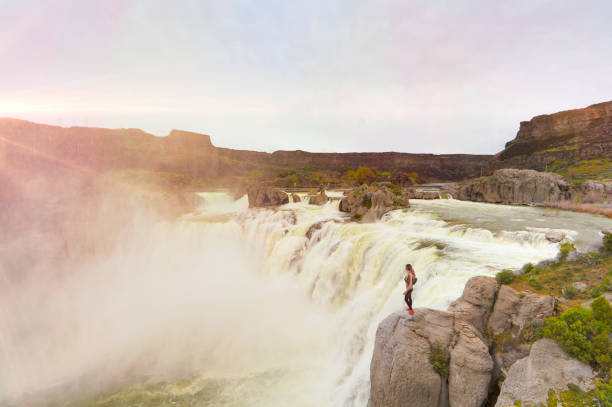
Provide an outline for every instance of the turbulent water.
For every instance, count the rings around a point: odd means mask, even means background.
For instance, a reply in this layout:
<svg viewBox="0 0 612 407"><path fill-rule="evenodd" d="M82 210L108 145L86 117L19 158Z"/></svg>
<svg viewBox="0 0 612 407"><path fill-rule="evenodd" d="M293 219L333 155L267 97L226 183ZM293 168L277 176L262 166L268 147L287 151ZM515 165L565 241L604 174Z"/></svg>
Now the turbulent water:
<svg viewBox="0 0 612 407"><path fill-rule="evenodd" d="M474 275L492 275L504 268L514 269L555 256L559 246L544 239L548 229L562 230L583 249L599 238L598 231L612 222L588 215L525 207L514 207L454 201L411 201L412 209L389 212L380 222L365 224L346 222L336 199L321 207L292 202L276 210L249 209L246 197L235 202L223 193L203 193L201 209L178 223L147 225L126 235L116 252L104 261L59 282L25 285L5 301L19 305L20 316L10 307L0 310L0 380L0 394L7 400L44 400L49 394L87 394L86 398L63 399L57 404L119 406L177 405L182 406L366 406L369 393L369 368L376 328L385 315L403 309L403 271L405 263L412 263L419 277L414 296L415 306L444 309L460 295L466 281Z"/></svg>

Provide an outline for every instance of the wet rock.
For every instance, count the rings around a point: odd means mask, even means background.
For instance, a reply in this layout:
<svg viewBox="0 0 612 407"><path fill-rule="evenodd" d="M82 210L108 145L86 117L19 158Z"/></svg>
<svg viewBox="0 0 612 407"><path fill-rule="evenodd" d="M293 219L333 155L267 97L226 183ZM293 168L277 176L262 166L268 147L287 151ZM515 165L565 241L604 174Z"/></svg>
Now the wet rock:
<svg viewBox="0 0 612 407"><path fill-rule="evenodd" d="M275 188L264 186L255 186L248 189L248 199L250 208L257 207L271 207L285 204L289 202L289 196L284 192Z"/></svg>
<svg viewBox="0 0 612 407"><path fill-rule="evenodd" d="M309 204L314 205L319 205L319 206L323 205L329 201L329 199L326 194L324 190L321 190L319 194L318 195L310 196L309 200Z"/></svg>
<svg viewBox="0 0 612 407"><path fill-rule="evenodd" d="M345 195L342 199L339 207L340 211L347 213L355 220L372 221L379 219L386 213L392 210L409 207L409 201L404 191L395 191L386 186L374 186L363 185L354 189Z"/></svg>
<svg viewBox="0 0 612 407"><path fill-rule="evenodd" d="M294 193L291 194L292 202L295 203L301 202L301 200L300 196Z"/></svg>
<svg viewBox="0 0 612 407"><path fill-rule="evenodd" d="M558 243L562 241L565 237L565 233L558 231L550 231L546 233L545 238L549 241L553 243Z"/></svg>
<svg viewBox="0 0 612 407"><path fill-rule="evenodd" d="M591 367L577 360L566 355L555 341L548 339L541 339L533 344L528 357L521 359L512 365L506 379L503 383L495 407L515 406L515 401L521 401L522 406L533 405L546 405L549 389L560 391L567 390L567 385L571 383L577 384L584 389L588 388L595 375Z"/></svg>
<svg viewBox="0 0 612 407"><path fill-rule="evenodd" d="M486 322L490 314L497 290L498 284L494 277L478 276L470 279L465 286L461 297L450 305L448 311L454 313L456 318L466 321L472 325L483 335L486 331Z"/></svg>

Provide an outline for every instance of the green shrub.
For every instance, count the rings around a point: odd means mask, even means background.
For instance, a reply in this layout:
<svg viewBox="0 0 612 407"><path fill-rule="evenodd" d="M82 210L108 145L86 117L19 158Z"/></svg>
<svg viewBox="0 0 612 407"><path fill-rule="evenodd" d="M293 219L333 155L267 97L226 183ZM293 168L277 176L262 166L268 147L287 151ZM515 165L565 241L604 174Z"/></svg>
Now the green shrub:
<svg viewBox="0 0 612 407"><path fill-rule="evenodd" d="M599 297L592 302L591 307L594 318L598 321L600 321L608 325L608 331L612 325L612 308L609 303L607 299L603 297Z"/></svg>
<svg viewBox="0 0 612 407"><path fill-rule="evenodd" d="M387 187L397 196L401 195L402 193L402 189L399 185L393 184L388 184Z"/></svg>
<svg viewBox="0 0 612 407"><path fill-rule="evenodd" d="M435 342L430 345L429 361L433 368L435 372L439 374L442 378L447 378L449 372L448 370L449 356L443 346L437 342Z"/></svg>
<svg viewBox="0 0 612 407"><path fill-rule="evenodd" d="M602 282L600 286L602 291L612 291L612 280L608 279L610 278L605 278Z"/></svg>
<svg viewBox="0 0 612 407"><path fill-rule="evenodd" d="M568 299L572 299L577 295L578 291L574 286L567 286L562 289L562 293L564 297Z"/></svg>
<svg viewBox="0 0 612 407"><path fill-rule="evenodd" d="M353 219L357 220L361 220L362 219L362 215L357 213L358 214L354 214L353 216Z"/></svg>
<svg viewBox="0 0 612 407"><path fill-rule="evenodd" d="M496 279L499 284L509 284L513 282L515 278L515 277L514 273L510 270L505 269L496 274Z"/></svg>
<svg viewBox="0 0 612 407"><path fill-rule="evenodd" d="M612 366L612 346L609 336L612 320L612 308L605 298L600 297L591 304L592 310L579 306L566 311L558 317L547 318L539 335L556 340L567 354L584 362L589 363L601 369L605 372L609 371Z"/></svg>
<svg viewBox="0 0 612 407"><path fill-rule="evenodd" d="M603 241L604 247L607 251L612 251L612 234L608 234L603 237Z"/></svg>
<svg viewBox="0 0 612 407"><path fill-rule="evenodd" d="M528 281L528 285L537 290L541 290L543 287L541 283L537 280L533 278Z"/></svg>
<svg viewBox="0 0 612 407"><path fill-rule="evenodd" d="M524 265L522 270L523 270L524 273L528 273L531 272L534 266L532 263L528 263Z"/></svg>
<svg viewBox="0 0 612 407"><path fill-rule="evenodd" d="M594 392L596 396L601 402L603 406L612 406L612 378L607 382L600 382L596 383L596 387ZM612 376L612 374L609 375Z"/></svg>
<svg viewBox="0 0 612 407"><path fill-rule="evenodd" d="M569 243L565 242L567 243L563 243L560 247L560 253L561 259L566 259L570 252L574 251L575 250L575 246L573 244Z"/></svg>
<svg viewBox="0 0 612 407"><path fill-rule="evenodd" d="M601 293L601 288L599 287L591 287L587 292L587 293L591 298L595 298L599 296Z"/></svg>
<svg viewBox="0 0 612 407"><path fill-rule="evenodd" d="M603 257L600 253L596 252L589 252L585 254L583 258L589 266L594 266L599 264L603 261Z"/></svg>

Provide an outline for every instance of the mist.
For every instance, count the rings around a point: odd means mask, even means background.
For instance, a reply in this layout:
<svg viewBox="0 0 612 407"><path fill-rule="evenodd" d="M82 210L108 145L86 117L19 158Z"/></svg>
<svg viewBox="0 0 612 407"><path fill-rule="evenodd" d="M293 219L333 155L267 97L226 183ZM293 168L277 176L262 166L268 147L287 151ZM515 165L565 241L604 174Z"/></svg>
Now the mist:
<svg viewBox="0 0 612 407"><path fill-rule="evenodd" d="M89 222L76 223L68 218L54 219L55 224L71 224L69 235L40 229L42 215L38 214L35 221L13 230L14 239L4 240L0 251L5 254L0 265L0 291L3 297L0 312L0 401L18 404L84 398L136 383L158 382L191 376L229 378L280 368L289 364L299 369L318 363L316 357L301 349L322 349L329 340L331 316L325 309L314 306L289 276L269 279L259 275L258 247L247 247L237 223L216 224L164 219L148 207L107 190L97 206L88 208ZM89 245L82 246L84 238L92 239ZM22 250L10 251L16 245L22 246ZM40 259L27 260L33 254ZM36 238L19 238L28 235ZM76 219L83 219L75 212Z"/></svg>

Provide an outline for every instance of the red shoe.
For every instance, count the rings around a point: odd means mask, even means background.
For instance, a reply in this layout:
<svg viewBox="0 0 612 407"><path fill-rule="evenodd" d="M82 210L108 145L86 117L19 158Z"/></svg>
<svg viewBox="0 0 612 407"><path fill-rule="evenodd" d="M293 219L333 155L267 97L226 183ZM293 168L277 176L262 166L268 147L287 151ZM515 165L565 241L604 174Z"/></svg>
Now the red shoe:
<svg viewBox="0 0 612 407"><path fill-rule="evenodd" d="M414 314L414 310L409 310L409 314L412 315Z"/></svg>

